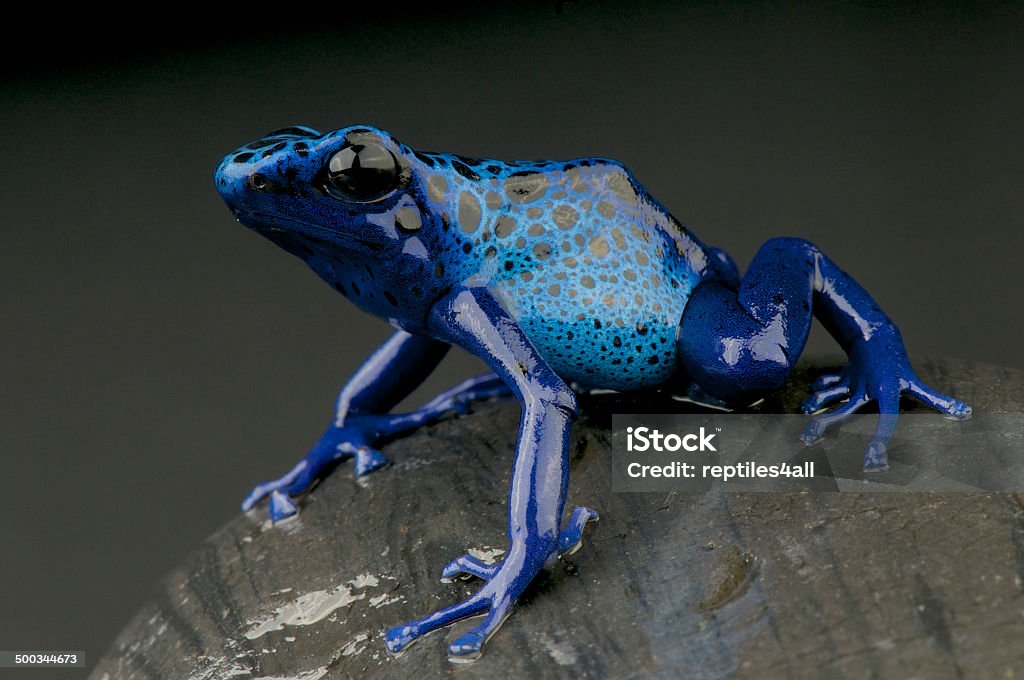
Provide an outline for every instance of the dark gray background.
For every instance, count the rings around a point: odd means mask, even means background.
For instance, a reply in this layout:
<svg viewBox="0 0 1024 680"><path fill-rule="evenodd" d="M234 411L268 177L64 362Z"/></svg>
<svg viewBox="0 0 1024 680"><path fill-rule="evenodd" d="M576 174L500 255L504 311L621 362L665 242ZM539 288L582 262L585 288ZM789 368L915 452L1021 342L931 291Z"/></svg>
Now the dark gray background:
<svg viewBox="0 0 1024 680"><path fill-rule="evenodd" d="M337 26L224 28L141 36L132 31L83 34L11 60L0 88L2 197L0 257L0 473L4 482L0 511L0 649L85 648L93 663L167 570L235 513L249 486L294 464L326 423L337 388L389 328L361 314L293 258L234 222L214 190L210 176L221 154L274 128L299 123L330 129L362 121L383 126L414 147L504 158L608 156L620 159L703 240L728 249L744 267L760 243L775 235L811 238L864 284L901 327L912 355L943 354L1024 367L1019 353L1024 135L1022 12L1018 6L914 7L602 3L585 1L563 6L518 4L462 13L447 10L349 19ZM474 359L453 356L426 387L432 391L480 367ZM833 348L817 331L811 352Z"/></svg>

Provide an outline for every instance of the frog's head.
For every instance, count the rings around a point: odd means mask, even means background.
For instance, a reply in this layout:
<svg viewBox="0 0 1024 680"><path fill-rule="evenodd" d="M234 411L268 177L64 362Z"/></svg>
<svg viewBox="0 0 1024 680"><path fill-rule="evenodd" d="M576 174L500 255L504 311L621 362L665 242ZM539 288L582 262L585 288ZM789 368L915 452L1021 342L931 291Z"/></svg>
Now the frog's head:
<svg viewBox="0 0 1024 680"><path fill-rule="evenodd" d="M406 190L412 177L408 150L384 130L362 125L322 134L308 127L297 126L277 130L226 155L214 174L218 191L239 221L306 261L330 251L386 259L404 235L420 227L418 211L403 209L411 201Z"/></svg>

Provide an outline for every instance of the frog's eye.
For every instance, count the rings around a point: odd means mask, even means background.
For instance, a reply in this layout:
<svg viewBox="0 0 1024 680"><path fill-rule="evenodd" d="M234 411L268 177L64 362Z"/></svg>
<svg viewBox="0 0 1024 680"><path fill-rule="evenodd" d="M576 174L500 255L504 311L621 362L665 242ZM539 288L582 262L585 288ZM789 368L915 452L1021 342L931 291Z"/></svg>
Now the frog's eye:
<svg viewBox="0 0 1024 680"><path fill-rule="evenodd" d="M327 188L329 192L344 200L363 203L378 200L391 192L399 186L401 173L398 162L390 151L382 146L372 143L349 145L336 153L330 160L327 167Z"/></svg>

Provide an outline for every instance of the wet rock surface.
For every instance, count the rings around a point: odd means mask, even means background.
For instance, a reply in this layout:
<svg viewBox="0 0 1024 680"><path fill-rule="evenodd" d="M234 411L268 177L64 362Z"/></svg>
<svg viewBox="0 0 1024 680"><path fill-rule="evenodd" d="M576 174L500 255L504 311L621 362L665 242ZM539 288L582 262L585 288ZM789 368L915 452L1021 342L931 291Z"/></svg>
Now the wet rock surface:
<svg viewBox="0 0 1024 680"><path fill-rule="evenodd" d="M446 661L446 644L473 625L472 619L426 637L397 659L384 651L384 630L464 598L479 586L475 581L440 582L440 569L468 549L495 560L505 546L505 499L519 409L511 400L479 404L473 414L437 424L385 448L394 465L357 481L346 463L304 499L299 518L270 527L263 505L217 531L165 580L160 597L136 614L90 677L95 678L268 679L480 677L581 678L684 677L891 677L896 678L1023 677L1024 665L1024 495L968 493L615 493L611 491L610 413L693 408L677 402L606 395L582 398L583 417L574 429L569 507L583 504L599 511L602 520L587 526L583 548L537 579L477 662L457 666ZM955 360L918 361L917 370L934 387L964 399L978 411L1024 411L1024 375L1012 369ZM794 413L816 369L804 368L762 410ZM905 411L924 412L924 407L906 401Z"/></svg>

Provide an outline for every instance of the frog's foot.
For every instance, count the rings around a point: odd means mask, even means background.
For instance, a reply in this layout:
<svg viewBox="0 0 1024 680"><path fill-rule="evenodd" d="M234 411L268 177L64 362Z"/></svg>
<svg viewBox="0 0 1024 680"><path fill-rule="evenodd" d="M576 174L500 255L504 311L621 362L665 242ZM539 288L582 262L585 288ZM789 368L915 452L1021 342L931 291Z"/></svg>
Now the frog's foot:
<svg viewBox="0 0 1024 680"><path fill-rule="evenodd" d="M962 401L937 392L919 380L908 385L907 391L920 402L956 420L965 420L971 417L972 409L969 405Z"/></svg>
<svg viewBox="0 0 1024 680"><path fill-rule="evenodd" d="M456 662L471 661L479 657L484 643L500 626L511 612L513 600L496 601L486 587L459 604L438 611L428 616L388 630L385 635L385 644L388 651L397 656L420 638L429 633L448 626L460 620L486 612L487 615L483 623L453 642L448 648L449 660Z"/></svg>
<svg viewBox="0 0 1024 680"><path fill-rule="evenodd" d="M452 575L457 570L477 575L488 580L479 591L460 603L440 610L428 616L388 630L385 635L386 649L393 654L398 654L426 634L445 627L468 617L485 614L481 623L452 642L448 648L449 660L453 662L467 662L478 658L484 645L510 614L517 599L539 572L546 558L557 553L557 546L552 539L546 548L539 546L527 548L525 544L515 545L499 564L492 566L483 564L474 558L465 556L452 562L446 569L452 568Z"/></svg>
<svg viewBox="0 0 1024 680"><path fill-rule="evenodd" d="M485 563L478 558L468 553L457 558L446 565L442 571L442 579L451 579L464 574L477 577L483 580L488 581L492 578L500 566L496 564L489 565Z"/></svg>
<svg viewBox="0 0 1024 680"><path fill-rule="evenodd" d="M837 374L825 373L818 377L811 386L811 393L803 403L801 407L803 412L809 414L814 413L840 400L848 397L850 393L848 382L841 373Z"/></svg>
<svg viewBox="0 0 1024 680"><path fill-rule="evenodd" d="M582 545L582 534L587 522L600 520L598 513L592 509L584 507L576 507L565 527L560 534L558 543L559 549L559 557L571 555L577 551Z"/></svg>
<svg viewBox="0 0 1024 680"><path fill-rule="evenodd" d="M356 445L351 442L334 443L329 431L306 457L280 478L259 484L247 495L242 504L243 511L249 511L264 498L270 495L269 512L270 519L275 522L296 515L299 509L292 499L305 494L321 479L327 476L337 463L348 458L355 458L355 476L361 477L386 465L388 461L378 450L366 445Z"/></svg>
<svg viewBox="0 0 1024 680"><path fill-rule="evenodd" d="M442 578L451 578L460 574L476 576L486 581L480 591L462 602L401 626L397 626L387 631L385 638L387 650L397 655L422 636L468 617L487 613L480 624L451 643L448 648L449 662L469 662L479 657L483 646L509 615L516 600L539 572L543 565L550 565L561 556L575 552L582 543L582 533L587 522L598 520L598 514L590 508L577 507L555 542L548 543L548 547L537 546L530 548L521 543L515 544L499 563L490 566L472 555L464 555L450 562L443 570Z"/></svg>
<svg viewBox="0 0 1024 680"><path fill-rule="evenodd" d="M816 415L804 429L800 438L808 445L819 440L828 428L835 426L850 418L859 409L873 399L878 403L879 417L875 432L865 452L864 467L865 472L882 471L888 467L888 444L894 431L899 409L900 394L907 393L926 405L955 419L965 419L971 416L971 407L959 400L942 394L927 386L916 374L911 367L898 335L879 333L880 339L873 339L858 345L852 353L850 362L840 373L823 375L812 386L812 394L803 404L804 413L813 413L842 399L847 401L832 411Z"/></svg>

